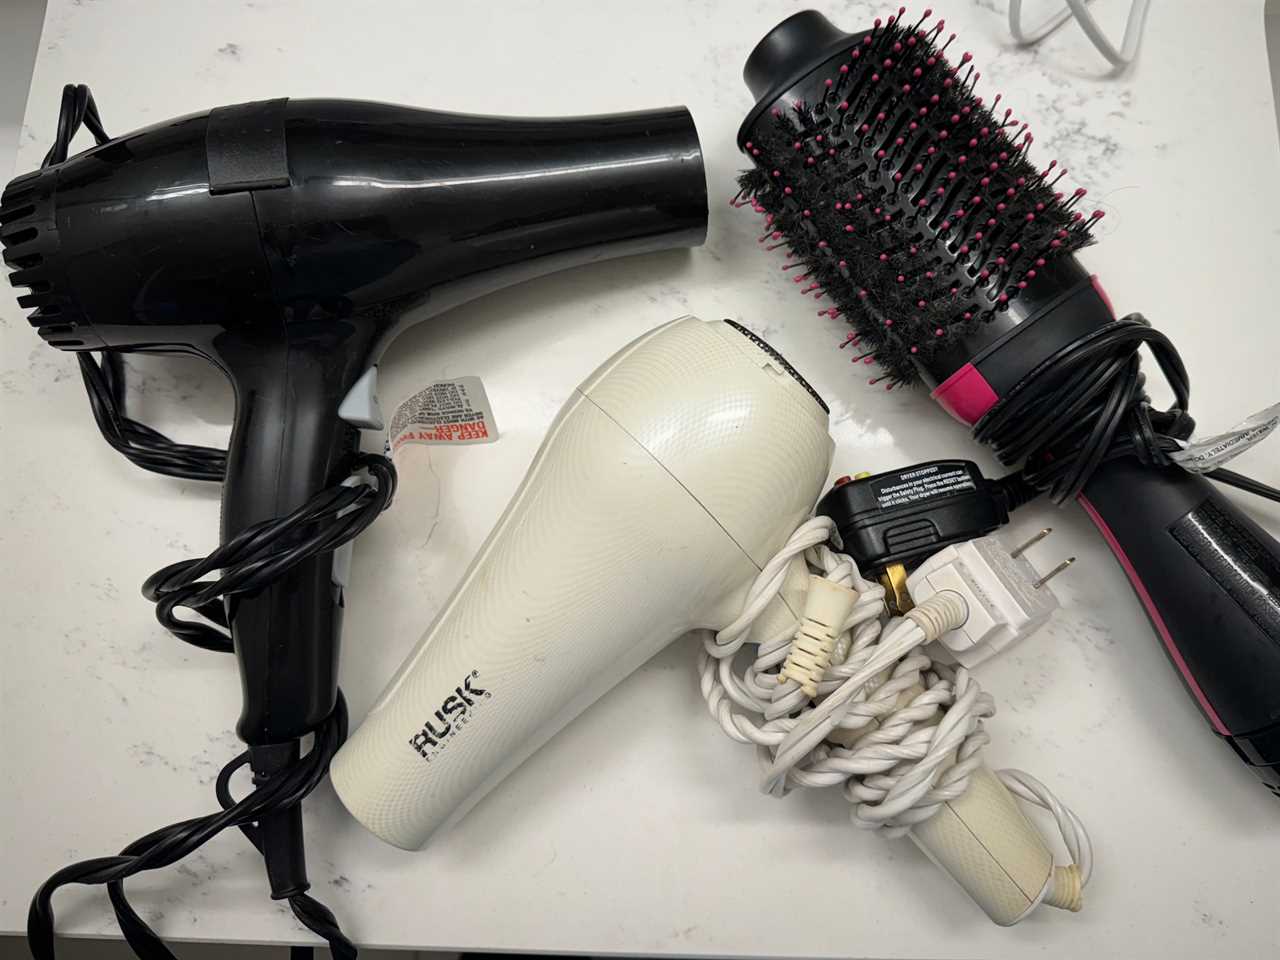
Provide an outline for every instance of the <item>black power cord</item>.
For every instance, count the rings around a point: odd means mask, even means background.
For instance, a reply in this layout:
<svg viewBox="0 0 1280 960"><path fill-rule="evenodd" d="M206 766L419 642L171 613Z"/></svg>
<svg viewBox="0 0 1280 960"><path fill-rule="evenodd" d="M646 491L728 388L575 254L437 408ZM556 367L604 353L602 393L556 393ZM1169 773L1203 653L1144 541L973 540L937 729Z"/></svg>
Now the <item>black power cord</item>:
<svg viewBox="0 0 1280 960"><path fill-rule="evenodd" d="M320 492L290 515L250 526L204 558L172 564L152 575L143 586L144 595L155 602L157 619L180 639L204 649L231 653L233 647L221 601L224 597L261 590L299 562L347 543L371 524L393 498L397 473L385 457L360 453L353 465L368 472L371 483L335 486ZM131 843L116 857L96 858L69 865L56 872L37 890L28 914L28 943L36 960L55 960L52 894L69 883L106 884L123 937L141 960L176 960L160 939L128 904L122 881L142 871L161 868L177 862L227 827L237 826L261 852L262 847L254 823L297 806L326 775L330 761L347 736L346 704L339 691L334 711L315 732L310 750L237 802L231 797L230 777L251 760L247 749L221 770L214 789L222 811L166 826ZM288 898L297 920L327 941L334 958L352 960L358 954L328 909L303 891ZM206 617L211 623L180 619L174 611L182 606Z"/></svg>
<svg viewBox="0 0 1280 960"><path fill-rule="evenodd" d="M1023 477L1032 487L1047 491L1056 504L1076 497L1102 463L1125 457L1136 457L1143 463L1165 466L1175 463L1167 454L1179 450L1196 426L1187 411L1189 403L1189 376L1177 351L1165 335L1151 327L1141 314L1133 313L1082 336L1034 368L976 424L974 438L990 444L997 457L1008 466L1023 462ZM1174 402L1167 410L1154 410L1147 395L1138 350L1146 343L1174 394ZM1204 474L1215 480L1280 503L1280 490L1235 472L1218 468Z"/></svg>
<svg viewBox="0 0 1280 960"><path fill-rule="evenodd" d="M94 417L102 434L109 444L138 466L156 473L188 479L222 481L226 471L226 450L178 443L124 414L125 390L123 361L118 353L105 350L100 364L89 351L81 351L77 356ZM54 143L44 158L42 168L67 160L70 143L82 125L92 133L98 145L110 140L101 122L95 102L87 85L68 85L64 87Z"/></svg>
<svg viewBox="0 0 1280 960"><path fill-rule="evenodd" d="M221 449L178 443L149 427L124 415L125 391L123 360L118 352L104 352L100 363L88 352L79 352L77 357L93 415L103 436L111 446L136 465L152 472L187 479L220 482L226 474L227 452Z"/></svg>
<svg viewBox="0 0 1280 960"><path fill-rule="evenodd" d="M389 459L360 453L353 460L353 473L364 469L368 482L324 489L287 516L249 526L204 558L171 564L152 575L143 586L143 595L155 603L158 621L182 641L216 652L233 652L223 600L230 596L262 590L299 562L347 544L372 523L393 498L397 475ZM72 863L53 874L36 892L28 912L28 943L35 960L55 960L53 894L67 884L105 884L123 936L141 960L177 959L127 901L123 883L129 876L175 864L225 828L236 826L261 853L264 849L258 823L295 808L323 779L348 730L347 708L340 690L333 711L312 734L312 743L304 755L296 744L287 763L267 777L255 776L255 789L237 802L229 785L234 774L251 762L251 751L245 750L220 771L214 789L222 811L168 825L132 842L117 855ZM101 364L86 351L77 355L94 418L108 443L137 465L153 472L186 479L221 481L226 473L226 450L178 443L123 414L125 391L122 361L117 353L105 350ZM83 124L100 144L108 140L89 89L83 85L65 86L55 140L43 166L64 162L71 140ZM329 908L306 894L305 888L287 896L296 919L327 942L334 958L352 960L358 955ZM305 960L314 954L310 947L292 949L293 960ZM205 621L178 618L180 606L200 615Z"/></svg>

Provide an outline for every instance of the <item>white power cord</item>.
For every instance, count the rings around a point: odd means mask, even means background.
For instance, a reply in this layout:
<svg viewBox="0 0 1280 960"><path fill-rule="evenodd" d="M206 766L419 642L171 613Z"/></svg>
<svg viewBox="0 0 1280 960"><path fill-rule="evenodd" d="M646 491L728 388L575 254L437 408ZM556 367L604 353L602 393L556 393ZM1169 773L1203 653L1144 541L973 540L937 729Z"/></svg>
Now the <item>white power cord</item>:
<svg viewBox="0 0 1280 960"><path fill-rule="evenodd" d="M1022 0L1010 0L1009 13L1009 27L1016 43L1026 46L1035 45L1057 30L1074 16L1089 39L1104 57L1119 71L1131 64L1138 50L1151 0L1133 0L1130 10L1120 50L1116 49L1100 28L1087 8L1088 0L1066 0L1066 6L1033 31L1023 31L1021 16Z"/></svg>
<svg viewBox="0 0 1280 960"><path fill-rule="evenodd" d="M852 559L826 546L835 528L830 518L816 517L803 523L750 586L741 616L718 633L706 637L697 659L700 688L712 716L731 739L756 746L764 768L763 791L781 797L794 787L840 787L851 803L853 824L900 837L966 793L989 738L981 723L995 711L993 700L963 667L954 670L933 660L920 648L966 622L966 603L955 591L941 590L906 615L884 623L884 587L863 579ZM997 776L1012 793L1052 813L1074 864L1057 870L1070 878L1048 885L1035 899L1079 910L1079 894L1092 872L1092 847L1083 823L1036 779L1018 770L1005 770ZM804 620L770 636L753 637L752 625L784 587L789 568L800 556L815 576L847 590L841 623L824 623L807 609ZM815 685L808 684L818 634L814 624L830 627L829 662ZM747 644L756 647L749 661L736 655ZM798 651L802 669L797 672L788 660ZM817 599L830 612L829 598Z"/></svg>

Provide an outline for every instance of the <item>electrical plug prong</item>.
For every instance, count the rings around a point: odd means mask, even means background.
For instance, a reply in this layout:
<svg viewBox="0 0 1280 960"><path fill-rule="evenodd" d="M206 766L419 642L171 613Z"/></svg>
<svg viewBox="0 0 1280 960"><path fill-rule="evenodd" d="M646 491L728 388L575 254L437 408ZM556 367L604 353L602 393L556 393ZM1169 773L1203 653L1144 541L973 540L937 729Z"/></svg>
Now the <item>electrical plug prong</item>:
<svg viewBox="0 0 1280 960"><path fill-rule="evenodd" d="M1059 574L1064 571L1076 561L1077 557L1069 557L1033 583L1033 588L1038 590Z"/></svg>
<svg viewBox="0 0 1280 960"><path fill-rule="evenodd" d="M1047 537L1052 531L1052 527L1046 527L1010 552L1010 558L1016 558L1027 550Z"/></svg>

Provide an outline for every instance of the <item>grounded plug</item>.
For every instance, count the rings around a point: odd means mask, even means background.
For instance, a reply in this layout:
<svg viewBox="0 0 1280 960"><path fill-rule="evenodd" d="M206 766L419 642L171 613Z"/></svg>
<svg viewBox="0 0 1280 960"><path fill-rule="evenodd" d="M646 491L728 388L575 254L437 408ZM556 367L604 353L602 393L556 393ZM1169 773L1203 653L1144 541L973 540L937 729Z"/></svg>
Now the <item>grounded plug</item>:
<svg viewBox="0 0 1280 960"><path fill-rule="evenodd" d="M1076 558L1068 558L1044 575L1039 574L1025 555L1028 548L1043 540L1052 530L1047 528L1011 552L994 535L948 546L928 558L906 578L907 591L917 605L942 590L954 591L965 600L969 613L965 624L940 636L938 641L960 665L971 668L1039 629L1059 605L1057 598L1047 585L1049 580L1067 568Z"/></svg>

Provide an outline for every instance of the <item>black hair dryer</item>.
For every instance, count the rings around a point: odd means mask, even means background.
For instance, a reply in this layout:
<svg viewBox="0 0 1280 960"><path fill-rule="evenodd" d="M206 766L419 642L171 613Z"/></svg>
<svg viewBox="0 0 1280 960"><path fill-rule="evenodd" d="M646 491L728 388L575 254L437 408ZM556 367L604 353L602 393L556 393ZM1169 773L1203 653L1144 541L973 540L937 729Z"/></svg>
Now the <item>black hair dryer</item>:
<svg viewBox="0 0 1280 960"><path fill-rule="evenodd" d="M120 137L9 183L0 203L0 238L13 283L32 291L18 299L45 340L59 349L196 353L219 365L235 385L236 411L223 498L223 540L252 523L284 515L347 474L359 428L380 426L373 372L381 351L403 326L514 282L603 258L702 243L708 205L701 153L692 118L684 108L570 119L515 119L462 115L365 102L279 99L217 108ZM227 612L241 666L245 704L236 730L250 746L295 741L333 710L342 599L328 554L297 565L267 590L233 600Z"/></svg>
<svg viewBox="0 0 1280 960"><path fill-rule="evenodd" d="M109 140L86 87L67 86L54 147L40 170L13 180L0 196L0 244L33 325L52 346L79 353L93 412L109 442L140 466L172 475L223 480L223 546L259 539L268 521L287 516L351 475L358 459L358 430L383 426L375 395L376 364L384 347L406 325L515 282L595 260L702 243L707 223L706 185L697 133L685 108L569 119L512 119L462 115L365 102L279 99L221 107ZM341 727L323 760L346 733L336 680L343 597L341 565L330 552L304 552L262 585L193 607L230 629L244 690L237 732L248 745L256 783L264 783L298 759L299 739L327 722ZM121 351L197 354L220 366L235 386L236 410L229 452L177 444L123 415ZM274 897L289 898L298 918L345 954L355 955L326 908L307 899L299 800L315 782L303 769L282 777L251 838L264 854ZM55 873L33 900L30 928L41 957L52 957L51 891L64 882L98 876L96 860ZM112 901L131 945L158 943L116 891ZM68 159L67 145L83 122L98 145ZM158 837L180 841L161 830L125 851L147 848ZM86 351L104 351L101 368Z"/></svg>

